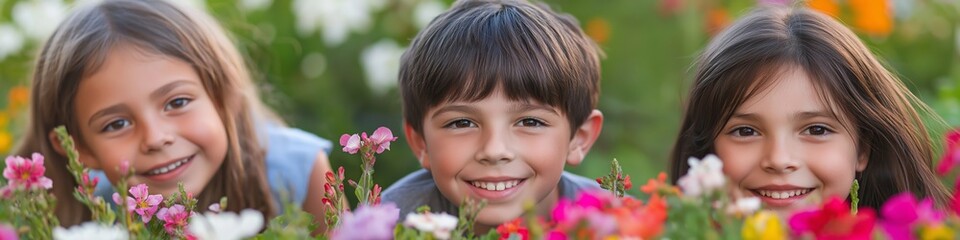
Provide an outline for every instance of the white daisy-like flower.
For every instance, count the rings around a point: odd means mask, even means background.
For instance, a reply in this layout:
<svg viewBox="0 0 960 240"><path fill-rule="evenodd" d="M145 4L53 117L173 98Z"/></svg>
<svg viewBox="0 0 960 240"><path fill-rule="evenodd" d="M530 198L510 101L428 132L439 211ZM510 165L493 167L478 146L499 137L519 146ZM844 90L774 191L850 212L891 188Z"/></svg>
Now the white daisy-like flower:
<svg viewBox="0 0 960 240"><path fill-rule="evenodd" d="M422 1L415 7L414 12L414 25L421 29L427 26L434 18L442 13L447 9L446 5L439 1L432 1L428 0L426 1Z"/></svg>
<svg viewBox="0 0 960 240"><path fill-rule="evenodd" d="M215 239L222 240L227 240L242 239L256 235L263 226L264 222L264 216L258 211L250 209L244 209L238 214L231 212L226 212L218 213L210 212L203 214L193 214L189 222L188 231L194 236L201 240Z"/></svg>
<svg viewBox="0 0 960 240"><path fill-rule="evenodd" d="M383 94L396 85L400 66L400 59L404 49L398 44L392 40L388 39L384 39L368 47L362 52L361 59L368 85L375 94Z"/></svg>
<svg viewBox="0 0 960 240"><path fill-rule="evenodd" d="M9 24L0 24L0 62L8 56L12 55L21 51L25 42L25 37L13 26Z"/></svg>
<svg viewBox="0 0 960 240"><path fill-rule="evenodd" d="M36 41L41 41L47 38L56 28L63 19L67 12L67 7L62 0L38 0L36 1L21 1L15 4L12 10L12 16L14 21L27 36Z"/></svg>
<svg viewBox="0 0 960 240"><path fill-rule="evenodd" d="M129 236L128 232L123 228L117 225L105 225L95 222L86 222L68 229L58 226L53 231L53 239L86 240L126 240Z"/></svg>
<svg viewBox="0 0 960 240"><path fill-rule="evenodd" d="M425 213L421 214L415 213L409 213L404 220L404 226L412 227L420 231L431 233L438 239L450 239L452 230L456 228L458 220L457 217L444 213Z"/></svg>

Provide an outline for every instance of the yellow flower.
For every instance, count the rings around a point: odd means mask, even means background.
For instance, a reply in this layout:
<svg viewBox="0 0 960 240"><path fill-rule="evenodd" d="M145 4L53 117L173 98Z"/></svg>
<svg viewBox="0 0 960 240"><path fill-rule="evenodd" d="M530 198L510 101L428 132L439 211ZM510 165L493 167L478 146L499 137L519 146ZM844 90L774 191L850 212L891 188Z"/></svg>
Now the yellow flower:
<svg viewBox="0 0 960 240"><path fill-rule="evenodd" d="M747 218L742 228L742 239L747 240L778 240L787 239L785 231L778 215L770 211L761 211Z"/></svg>
<svg viewBox="0 0 960 240"><path fill-rule="evenodd" d="M9 151L12 146L12 135L9 133L5 131L0 130L0 154L5 154Z"/></svg>
<svg viewBox="0 0 960 240"><path fill-rule="evenodd" d="M866 0L849 0L850 6L854 13L855 18L854 23L857 28L865 33L877 36L886 36L892 31L893 25L892 11L889 5L888 1Z"/></svg>
<svg viewBox="0 0 960 240"><path fill-rule="evenodd" d="M951 229L944 224L937 224L939 225L923 227L921 230L920 237L921 240L950 240L954 239L955 234Z"/></svg>
<svg viewBox="0 0 960 240"><path fill-rule="evenodd" d="M816 10L832 17L836 18L839 16L840 10L836 0L807 0L807 6L812 9Z"/></svg>

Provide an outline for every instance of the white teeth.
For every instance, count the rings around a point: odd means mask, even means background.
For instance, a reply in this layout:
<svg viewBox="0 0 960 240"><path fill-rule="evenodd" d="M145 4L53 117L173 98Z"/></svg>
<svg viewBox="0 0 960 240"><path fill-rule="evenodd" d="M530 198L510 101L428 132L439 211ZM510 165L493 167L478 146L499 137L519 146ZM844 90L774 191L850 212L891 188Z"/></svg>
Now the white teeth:
<svg viewBox="0 0 960 240"><path fill-rule="evenodd" d="M175 162L171 164L157 169L152 171L147 172L147 175L156 175L166 173L170 171L175 169L181 165L187 162L191 158L188 158Z"/></svg>
<svg viewBox="0 0 960 240"><path fill-rule="evenodd" d="M778 199L783 199L790 198L796 196L802 195L807 193L812 190L810 189L803 189L799 190L777 191L759 190L757 191L760 195L771 198Z"/></svg>
<svg viewBox="0 0 960 240"><path fill-rule="evenodd" d="M512 181L494 182L488 182L472 181L471 184L478 188L485 189L491 191L501 191L515 187L519 182L519 180L510 180Z"/></svg>

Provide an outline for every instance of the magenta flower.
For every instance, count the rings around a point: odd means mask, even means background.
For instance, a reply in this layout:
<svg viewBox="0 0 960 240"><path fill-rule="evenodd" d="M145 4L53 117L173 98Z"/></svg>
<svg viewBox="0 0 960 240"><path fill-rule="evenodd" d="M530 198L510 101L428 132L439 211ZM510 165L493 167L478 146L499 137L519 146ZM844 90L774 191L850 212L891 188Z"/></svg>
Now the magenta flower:
<svg viewBox="0 0 960 240"><path fill-rule="evenodd" d="M957 162L960 162L960 128L947 133L947 141L945 150L944 155L940 161L938 165L937 170L938 174L943 175L950 171Z"/></svg>
<svg viewBox="0 0 960 240"><path fill-rule="evenodd" d="M174 204L172 207L160 209L156 216L164 222L164 227L167 232L171 234L176 234L177 230L181 230L185 228L192 213L185 211L185 207L179 204Z"/></svg>
<svg viewBox="0 0 960 240"><path fill-rule="evenodd" d="M158 206L162 201L163 199L162 195L158 194L152 195L148 195L148 186L144 184L139 184L129 189L130 196L127 197L126 204L129 212L135 212L141 216L143 222L147 223L152 219L153 215L157 212ZM117 192L113 194L113 199L116 204L121 204L120 196Z"/></svg>
<svg viewBox="0 0 960 240"><path fill-rule="evenodd" d="M375 148L377 154L379 154L386 150L390 150L390 142L397 140L398 138L393 136L392 131L388 128L382 126L377 129L373 133L368 140L370 141L371 147Z"/></svg>
<svg viewBox="0 0 960 240"><path fill-rule="evenodd" d="M924 199L918 203L916 198L910 193L906 192L897 195L887 201L882 207L881 212L883 219L880 224L892 240L908 240L915 239L913 235L913 227L917 224L930 224L935 225L941 223L945 217L944 213L936 210L932 199Z"/></svg>
<svg viewBox="0 0 960 240"><path fill-rule="evenodd" d="M20 238L19 237L16 230L12 227L8 225L4 224L0 224L0 239L12 240L16 240Z"/></svg>
<svg viewBox="0 0 960 240"><path fill-rule="evenodd" d="M351 135L343 134L340 139L340 143L343 147L342 150L347 153L354 154L361 148L361 139L359 135L355 134Z"/></svg>
<svg viewBox="0 0 960 240"><path fill-rule="evenodd" d="M44 176L45 169L44 164L44 157L38 153L32 153L32 159L19 157L20 156L8 156L5 161L6 163L6 167L3 172L4 177L8 180L9 186L21 189L31 190L36 189L48 189L52 188L52 180Z"/></svg>
<svg viewBox="0 0 960 240"><path fill-rule="evenodd" d="M394 231L399 215L399 209L392 203L386 203L374 206L368 205L362 205L353 212L345 212L342 216L340 223L333 231L330 237L331 240L344 239L392 239Z"/></svg>
<svg viewBox="0 0 960 240"><path fill-rule="evenodd" d="M870 239L875 224L876 216L872 208L861 208L855 216L851 214L849 206L839 198L835 197L831 197L825 202L821 208L794 213L789 219L789 226L792 231L799 234L812 234L817 239Z"/></svg>

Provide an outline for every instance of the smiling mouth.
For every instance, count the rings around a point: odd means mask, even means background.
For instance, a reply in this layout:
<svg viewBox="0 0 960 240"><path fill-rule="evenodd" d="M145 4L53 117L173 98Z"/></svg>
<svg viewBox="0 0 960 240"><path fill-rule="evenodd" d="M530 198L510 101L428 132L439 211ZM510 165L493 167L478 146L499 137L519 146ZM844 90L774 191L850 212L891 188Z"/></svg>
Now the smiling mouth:
<svg viewBox="0 0 960 240"><path fill-rule="evenodd" d="M476 181L467 181L472 185L478 188L484 189L490 191L502 191L514 188L524 180L520 180L514 180L494 182Z"/></svg>
<svg viewBox="0 0 960 240"><path fill-rule="evenodd" d="M147 176L151 176L164 174L177 169L186 163L192 160L195 155L186 158L178 161L176 161L168 165L156 168L145 173L143 175Z"/></svg>
<svg viewBox="0 0 960 240"><path fill-rule="evenodd" d="M759 196L775 199L786 199L805 195L809 193L815 189L809 188L807 189L781 190L762 190L758 189L750 190Z"/></svg>

